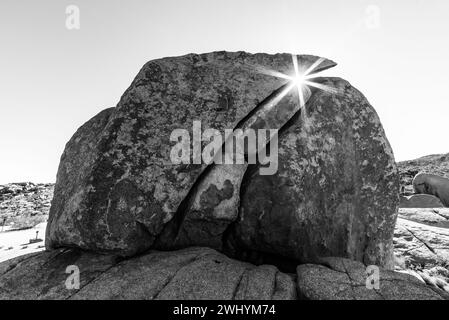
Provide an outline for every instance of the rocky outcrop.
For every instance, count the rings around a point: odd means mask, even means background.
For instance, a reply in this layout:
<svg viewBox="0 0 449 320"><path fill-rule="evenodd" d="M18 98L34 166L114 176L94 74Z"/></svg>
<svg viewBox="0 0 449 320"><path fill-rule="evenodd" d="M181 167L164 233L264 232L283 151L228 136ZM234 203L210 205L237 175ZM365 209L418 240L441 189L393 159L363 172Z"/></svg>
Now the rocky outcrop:
<svg viewBox="0 0 449 320"><path fill-rule="evenodd" d="M440 208L444 207L444 206L438 198L434 196L425 194L415 194L417 195L407 196L401 196L400 198L400 202L399 207L402 208Z"/></svg>
<svg viewBox="0 0 449 320"><path fill-rule="evenodd" d="M70 249L62 249L19 257L0 264L0 300L21 299L105 299L109 300L122 299L137 299L141 300L164 299L194 300L199 299L253 299L257 300L268 299L296 299L295 281L292 276L280 272L274 266L256 266L230 259L212 249L204 248L190 248L181 251L169 252L153 252L127 260L119 259L115 256L94 254ZM70 265L79 269L79 288L66 285L73 269L67 269Z"/></svg>
<svg viewBox="0 0 449 320"><path fill-rule="evenodd" d="M272 254L306 263L316 261L319 257L335 255L365 262L389 267L393 267L393 254L392 235L395 223L398 201L398 175L392 151L376 113L363 96L346 81L339 79L326 79L322 84L339 89L340 95L335 95L325 91L315 91L306 106L304 115L295 120L293 125L280 135L278 170L274 175L260 175L258 169L248 172L242 191L241 211L232 236L237 251L246 250Z"/></svg>
<svg viewBox="0 0 449 320"><path fill-rule="evenodd" d="M13 183L0 186L0 228L4 227L4 230L13 230L31 228L47 220L51 202L53 195L54 184L37 184L28 182L22 183Z"/></svg>
<svg viewBox="0 0 449 320"><path fill-rule="evenodd" d="M398 163L398 167L400 175L400 179L401 189L409 195L413 192L412 182L414 177L420 172L425 173L433 174L444 177L449 178L449 154L439 154L435 155L430 155L426 156L413 160L403 161Z"/></svg>
<svg viewBox="0 0 449 320"><path fill-rule="evenodd" d="M402 215L398 220L394 236L394 242L396 261L396 268L399 270L407 270L422 280L431 285L449 292L449 273L448 269L449 263L449 230L445 224L437 223L431 226L427 220L426 224L422 223L424 219L419 213L415 213L408 215ZM446 219L441 216L442 219ZM407 219L402 218L403 216Z"/></svg>
<svg viewBox="0 0 449 320"><path fill-rule="evenodd" d="M298 266L297 270L298 280L298 289L300 297L304 299L315 300L439 300L448 299L448 295L443 291L425 285L416 278L410 275L383 269L378 269L378 273L372 269L367 269L367 266L359 262L340 258L325 258L319 265L313 264L306 264ZM378 281L373 277L379 275Z"/></svg>
<svg viewBox="0 0 449 320"><path fill-rule="evenodd" d="M173 227L175 235L184 216L190 190L195 190L206 164L173 164L170 160L171 132L176 129L184 129L192 135L192 121L201 121L202 129L213 128L221 131L238 127L239 123L256 110L259 103L285 84L286 80L258 72L260 68L270 69L287 74L292 73L292 57L288 54L275 55L219 52L198 55L192 54L180 57L166 58L148 62L141 70L115 109L105 110L80 128L67 145L60 163L46 237L48 248L71 246L103 252L111 252L129 256L150 248L160 235L166 224L176 216ZM319 58L311 56L298 56L300 66L310 66ZM316 72L336 65L324 59L316 68ZM237 194L235 188L230 196Z"/></svg>

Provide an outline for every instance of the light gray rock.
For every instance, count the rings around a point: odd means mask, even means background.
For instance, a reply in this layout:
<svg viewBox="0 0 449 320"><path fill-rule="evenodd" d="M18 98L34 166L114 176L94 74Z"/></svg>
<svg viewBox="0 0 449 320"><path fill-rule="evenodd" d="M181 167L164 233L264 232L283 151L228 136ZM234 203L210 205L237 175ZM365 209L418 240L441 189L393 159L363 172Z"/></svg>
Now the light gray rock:
<svg viewBox="0 0 449 320"><path fill-rule="evenodd" d="M413 186L415 193L417 193L433 195L440 199L445 207L449 207L449 179L443 176L433 174L423 173L419 173L414 177L413 182Z"/></svg>
<svg viewBox="0 0 449 320"><path fill-rule="evenodd" d="M442 228L449 228L449 208L400 208L399 211L398 217L408 220L431 226Z"/></svg>
<svg viewBox="0 0 449 320"><path fill-rule="evenodd" d="M438 266L449 262L449 229L434 227L407 220L399 218L395 230L394 239L395 255L404 261L405 267L423 265L434 266Z"/></svg>
<svg viewBox="0 0 449 320"><path fill-rule="evenodd" d="M449 292L449 229L421 223L414 221L398 218L394 236L394 242L396 261L396 268L406 272L411 271L418 274L426 283L435 287Z"/></svg>

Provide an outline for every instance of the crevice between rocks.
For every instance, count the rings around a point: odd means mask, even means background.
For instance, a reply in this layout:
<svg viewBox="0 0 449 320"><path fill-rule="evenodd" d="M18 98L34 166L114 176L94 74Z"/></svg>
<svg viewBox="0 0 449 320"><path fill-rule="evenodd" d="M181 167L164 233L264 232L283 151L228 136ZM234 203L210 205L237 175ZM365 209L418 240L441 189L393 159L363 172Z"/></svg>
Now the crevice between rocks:
<svg viewBox="0 0 449 320"><path fill-rule="evenodd" d="M246 273L252 270L250 269L252 268L245 268L239 277L239 278L234 289L233 288L232 296L232 300L235 300L238 292L239 292L242 280L244 279ZM246 295L246 291L247 287L246 285L244 292L244 298Z"/></svg>
<svg viewBox="0 0 449 320"><path fill-rule="evenodd" d="M197 261L201 258L203 258L211 254L212 253L200 253L195 256L182 263L181 264L181 265L172 275L168 277L164 283L159 291L152 297L151 298L152 300L156 300L160 294L173 280L180 271L185 268Z"/></svg>
<svg viewBox="0 0 449 320"><path fill-rule="evenodd" d="M449 220L449 217L446 216L438 212L440 211L436 210L432 210L432 212L445 219L445 220Z"/></svg>
<svg viewBox="0 0 449 320"><path fill-rule="evenodd" d="M404 227L410 234L420 242L430 251L434 254L436 255L436 253L433 248L429 245L423 240L417 236L416 235L415 233L408 228L406 227Z"/></svg>
<svg viewBox="0 0 449 320"><path fill-rule="evenodd" d="M13 264L8 267L0 276L2 276L2 277L13 270L17 267L21 265L24 262L29 260L33 257L39 254L41 252L35 252L37 253L32 253L28 256L22 259L16 263ZM19 257L20 259L20 256Z"/></svg>
<svg viewBox="0 0 449 320"><path fill-rule="evenodd" d="M252 250L251 254L257 256L257 259L245 258L238 254L236 255L237 251L242 251L239 247L238 241L234 236L235 227L237 226L241 217L241 207L239 203L238 213L237 218L232 222L231 222L223 233L222 238L223 252L227 255L233 258L258 265L269 264L276 266L280 271L288 273L296 273L296 266L302 263L295 259L287 258L280 255ZM303 111L306 112L308 104L313 101L314 95L318 90L317 88L311 87L311 95L304 107L299 109L278 131L278 140L292 128L300 123L300 119ZM241 182L240 189L239 202L241 201L251 178L255 171L260 168L260 164L249 164ZM313 82L321 83L327 80L329 78L315 78ZM268 142L265 148L269 149L270 142Z"/></svg>
<svg viewBox="0 0 449 320"><path fill-rule="evenodd" d="M82 286L78 290L67 297L66 296L65 300L69 300L74 296L78 294L91 284L95 282L102 276L112 269L119 266L122 261L120 261L108 267L97 275L93 277Z"/></svg>
<svg viewBox="0 0 449 320"><path fill-rule="evenodd" d="M170 243L174 243L179 234L187 214L188 209L193 201L198 190L199 185L203 182L215 166L213 162L205 168L198 177L178 207L178 208L172 219L164 225L162 232L157 236L154 242L155 248L165 250L167 246L166 242ZM266 103L280 93L287 87L288 83L286 83L267 96L264 100L260 102L237 123L233 129L234 130L241 128L248 120L264 107ZM225 148L226 140L222 145L220 152Z"/></svg>

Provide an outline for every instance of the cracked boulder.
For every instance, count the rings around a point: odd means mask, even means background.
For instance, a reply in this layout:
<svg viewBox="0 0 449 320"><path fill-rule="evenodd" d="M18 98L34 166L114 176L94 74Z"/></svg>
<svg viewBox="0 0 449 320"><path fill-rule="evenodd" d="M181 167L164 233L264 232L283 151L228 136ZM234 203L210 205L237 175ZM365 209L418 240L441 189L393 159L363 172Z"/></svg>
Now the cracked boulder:
<svg viewBox="0 0 449 320"><path fill-rule="evenodd" d="M447 300L449 296L444 292L426 285L411 275L383 269L379 267L378 272L373 269L368 269L367 266L360 262L342 258L323 258L320 264L306 264L298 266L297 271L298 294L301 299L316 300Z"/></svg>
<svg viewBox="0 0 449 320"><path fill-rule="evenodd" d="M251 54L243 52L215 52L200 55L194 54L151 61L144 65L115 108L107 109L90 120L79 129L67 144L61 159L47 228L46 241L47 248L76 247L100 252L131 256L152 247L159 238L174 241L180 231L187 207L201 217L205 214L216 213L215 207L221 205L217 212L225 215L224 221L235 219L239 180L229 180L233 188L227 188L228 196L205 200L205 210L197 210L195 201L189 202L186 198L194 198L189 192L200 184L198 180L206 167L205 163L175 164L169 159L174 143L169 139L174 129L184 129L193 137L192 121L201 121L202 129L214 128L220 132L235 128L266 98L285 84L287 80L269 75L259 70L266 69L292 74L292 59L290 54ZM311 66L319 57L304 55L297 58L300 66ZM315 71L323 70L336 65L331 61L323 59ZM280 126L289 116L288 112L282 116L283 108L272 114L281 117ZM177 220L168 229L164 226L176 216ZM253 119L261 122L266 121L263 114ZM224 180L216 186L217 190L223 190ZM220 204L224 201L230 202L229 206ZM293 105L284 110L293 110Z"/></svg>
<svg viewBox="0 0 449 320"><path fill-rule="evenodd" d="M154 251L141 256L125 260L109 255L101 255L83 252L76 249L61 249L18 257L0 264L0 300L23 299L75 299L104 299L108 300L123 299L141 300L164 299L194 300L201 299L247 299L264 300L278 299L282 300L296 299L296 286L292 276L279 272L276 267L267 265L257 266L233 260L211 249L198 247L171 252L162 252ZM79 286L75 286L72 270L75 266L79 272Z"/></svg>
<svg viewBox="0 0 449 320"><path fill-rule="evenodd" d="M239 214L240 194L240 187L245 173L248 167L248 162L240 164L212 164L207 172L200 177L198 186L193 189L186 199L187 206L182 212L166 225L164 232L160 238L163 248L167 249L179 247L186 247L192 245L203 245L222 250L224 245L223 239L230 224L236 220ZM241 130L242 136L250 130L256 131L262 129L283 128L287 123L299 110L298 96L290 94L284 95L285 85L275 92L262 102L241 122L234 129ZM310 97L311 90L304 90L304 98L306 102ZM244 153L248 158L248 152ZM226 156L225 151L222 156Z"/></svg>
<svg viewBox="0 0 449 320"><path fill-rule="evenodd" d="M393 268L393 233L397 215L399 180L393 153L376 112L363 95L344 80L336 78L322 79L322 84L337 90L338 94L328 92L324 90L315 90L305 107L305 112L294 118L290 127L280 133L278 171L273 175L261 175L258 170L248 170L242 188L239 218L232 227L229 238L230 246L236 253L248 251L244 256L274 256L278 258L294 259L302 263L310 263L327 256L340 256L370 264L376 264L389 268Z"/></svg>

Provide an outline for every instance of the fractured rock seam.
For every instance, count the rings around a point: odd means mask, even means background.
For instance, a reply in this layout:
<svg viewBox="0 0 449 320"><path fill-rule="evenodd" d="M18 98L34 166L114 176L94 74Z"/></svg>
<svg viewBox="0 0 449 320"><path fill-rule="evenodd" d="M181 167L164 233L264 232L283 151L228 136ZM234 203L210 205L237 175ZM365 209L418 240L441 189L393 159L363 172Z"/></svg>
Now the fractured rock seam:
<svg viewBox="0 0 449 320"><path fill-rule="evenodd" d="M179 206L177 211L173 218L164 227L162 232L156 237L155 243L157 244L161 238L167 232L171 238L169 241L175 243L180 233L184 221L188 213L188 210L193 202L197 193L198 188L200 185L206 178L216 165L214 162L206 167L196 180L184 199ZM286 88L288 84L285 84L273 92L261 102L259 103L237 123L233 130L241 129L244 125L247 122L259 111L264 107L264 105L275 97ZM222 145L220 152L223 150L226 143L226 140ZM176 230L176 235L174 235L172 230Z"/></svg>

